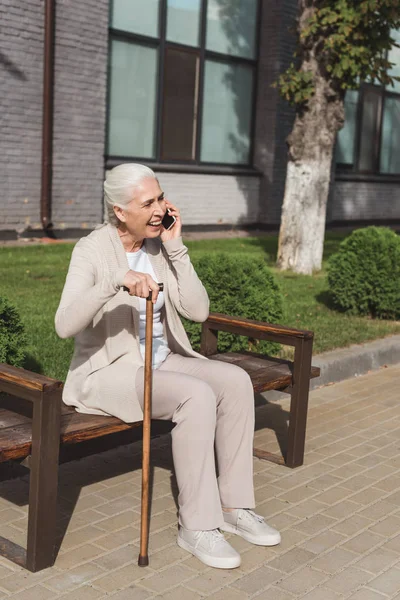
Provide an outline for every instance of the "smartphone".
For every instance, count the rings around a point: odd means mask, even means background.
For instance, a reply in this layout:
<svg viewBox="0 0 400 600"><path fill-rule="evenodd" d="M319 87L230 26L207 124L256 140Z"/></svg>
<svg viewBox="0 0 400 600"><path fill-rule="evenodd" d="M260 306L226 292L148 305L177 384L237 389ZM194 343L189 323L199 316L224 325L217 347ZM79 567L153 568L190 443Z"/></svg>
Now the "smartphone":
<svg viewBox="0 0 400 600"><path fill-rule="evenodd" d="M172 228L176 221L176 218L173 216L169 214L169 210L167 208L167 212L165 214L163 219L162 220L162 224L165 229L168 230Z"/></svg>

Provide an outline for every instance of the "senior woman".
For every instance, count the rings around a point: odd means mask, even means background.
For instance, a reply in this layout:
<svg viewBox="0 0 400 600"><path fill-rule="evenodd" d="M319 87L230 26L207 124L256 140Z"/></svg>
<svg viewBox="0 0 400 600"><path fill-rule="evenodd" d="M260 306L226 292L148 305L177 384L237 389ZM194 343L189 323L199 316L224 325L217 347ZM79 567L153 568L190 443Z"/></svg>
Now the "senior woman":
<svg viewBox="0 0 400 600"><path fill-rule="evenodd" d="M250 509L254 507L252 446L254 431L254 400L252 384L246 372L235 365L209 360L192 350L178 314L200 323L207 318L209 310L208 296L193 267L181 237L181 221L179 210L167 200L153 171L144 165L122 164L109 171L104 186L104 198L109 220L77 243L74 249L60 303L55 319L57 333L61 338L75 337L75 349L63 393L63 401L83 413L115 416L126 422L142 420L145 322L145 299L152 289L154 305L152 417L173 421L172 440L173 461L179 492L179 513L178 544L208 565L217 568L234 568L240 566L240 556L219 530L232 532L257 545L274 545L280 543L280 534ZM177 221L168 231L160 224L167 210ZM157 282L164 282L164 291L160 292ZM216 474L214 445L218 464L218 478Z"/></svg>

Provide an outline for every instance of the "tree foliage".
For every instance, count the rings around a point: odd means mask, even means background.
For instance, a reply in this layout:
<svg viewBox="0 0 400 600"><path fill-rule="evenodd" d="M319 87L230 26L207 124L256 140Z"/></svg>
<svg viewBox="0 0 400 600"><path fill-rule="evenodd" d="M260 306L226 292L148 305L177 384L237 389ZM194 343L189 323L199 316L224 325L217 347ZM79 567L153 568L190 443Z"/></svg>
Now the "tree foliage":
<svg viewBox="0 0 400 600"><path fill-rule="evenodd" d="M329 265L328 281L332 298L336 306L341 310L353 315L369 315L376 318L393 319L400 319L400 236L389 228L372 226L362 229L356 230L342 242L337 253L330 258Z"/></svg>
<svg viewBox="0 0 400 600"><path fill-rule="evenodd" d="M278 79L277 86L284 98L294 105L304 106L314 93L316 74L312 64L318 64L318 74L330 83L331 92L343 97L346 89L358 88L360 81L368 80L386 85L392 84L398 77L391 76L388 72L393 65L387 58L387 51L397 44L391 34L391 30L400 28L400 0L299 0L302 10L298 25L298 48L296 52L297 64L293 63Z"/></svg>
<svg viewBox="0 0 400 600"><path fill-rule="evenodd" d="M192 256L192 260L197 273L204 285L208 293L210 301L210 311L239 316L259 321L275 323L281 322L283 311L283 297L275 278L263 259L251 255L231 254L220 252ZM273 342L251 339L222 331L218 336L218 351L223 352L255 351L255 352L275 355L280 346ZM199 350L200 342L201 324L182 319L191 343L195 350Z"/></svg>
<svg viewBox="0 0 400 600"><path fill-rule="evenodd" d="M6 298L0 297L0 361L18 367L22 366L26 353L26 338L23 325L17 309Z"/></svg>

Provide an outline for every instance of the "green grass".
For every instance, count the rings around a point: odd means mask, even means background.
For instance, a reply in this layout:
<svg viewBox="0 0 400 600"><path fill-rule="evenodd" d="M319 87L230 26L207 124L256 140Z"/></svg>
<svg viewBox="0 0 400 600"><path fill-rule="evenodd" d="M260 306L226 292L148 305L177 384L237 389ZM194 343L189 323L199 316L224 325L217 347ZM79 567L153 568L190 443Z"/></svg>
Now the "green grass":
<svg viewBox="0 0 400 600"><path fill-rule="evenodd" d="M19 311L25 325L29 343L26 367L53 377L65 379L73 348L73 340L60 340L54 330L54 317L64 283L73 244L55 244L47 246L12 247L0 248L0 294L13 302ZM400 323L345 316L330 307L325 267L319 274L312 277L278 272L274 267L277 245L277 236L269 236L195 241L186 242L192 256L203 252L223 251L264 257L275 273L285 298L285 314L282 324L314 330L315 334L314 353L362 342L400 332ZM325 243L324 262L336 250L344 235L328 233Z"/></svg>

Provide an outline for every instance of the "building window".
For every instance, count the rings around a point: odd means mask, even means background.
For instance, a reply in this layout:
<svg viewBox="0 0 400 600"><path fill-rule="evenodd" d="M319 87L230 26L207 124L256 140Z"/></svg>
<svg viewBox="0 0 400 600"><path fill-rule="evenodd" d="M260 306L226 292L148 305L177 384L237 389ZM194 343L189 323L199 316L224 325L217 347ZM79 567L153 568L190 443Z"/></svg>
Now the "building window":
<svg viewBox="0 0 400 600"><path fill-rule="evenodd" d="M238 0L231 2L224 0L111 0L110 13L109 85L108 102L107 158L193 164L250 165L252 140L257 60L257 34L260 5L260 0Z"/></svg>
<svg viewBox="0 0 400 600"><path fill-rule="evenodd" d="M342 171L366 174L400 175L400 81L396 81L390 86L374 85L366 83L362 84L359 90L351 90L346 93L345 102L345 123L337 138L336 157L337 168ZM387 57L394 65L389 73L393 76L400 76L400 48L394 47ZM393 32L393 36L400 44L400 30Z"/></svg>

